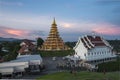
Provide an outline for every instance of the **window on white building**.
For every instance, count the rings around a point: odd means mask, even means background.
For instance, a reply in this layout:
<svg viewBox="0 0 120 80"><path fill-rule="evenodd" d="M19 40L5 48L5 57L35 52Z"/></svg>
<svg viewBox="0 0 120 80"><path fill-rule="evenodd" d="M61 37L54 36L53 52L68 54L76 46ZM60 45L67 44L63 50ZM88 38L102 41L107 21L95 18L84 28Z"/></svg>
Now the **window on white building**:
<svg viewBox="0 0 120 80"><path fill-rule="evenodd" d="M91 52L89 52L89 55L91 55Z"/></svg>
<svg viewBox="0 0 120 80"><path fill-rule="evenodd" d="M87 54L90 55L90 53Z"/></svg>
<svg viewBox="0 0 120 80"><path fill-rule="evenodd" d="M108 53L108 51L105 52Z"/></svg>
<svg viewBox="0 0 120 80"><path fill-rule="evenodd" d="M92 55L93 55L92 51L91 54Z"/></svg>
<svg viewBox="0 0 120 80"><path fill-rule="evenodd" d="M103 54L104 54L103 50L102 53Z"/></svg>
<svg viewBox="0 0 120 80"><path fill-rule="evenodd" d="M86 56L86 54L83 55Z"/></svg>
<svg viewBox="0 0 120 80"><path fill-rule="evenodd" d="M96 56L96 51L95 54Z"/></svg>

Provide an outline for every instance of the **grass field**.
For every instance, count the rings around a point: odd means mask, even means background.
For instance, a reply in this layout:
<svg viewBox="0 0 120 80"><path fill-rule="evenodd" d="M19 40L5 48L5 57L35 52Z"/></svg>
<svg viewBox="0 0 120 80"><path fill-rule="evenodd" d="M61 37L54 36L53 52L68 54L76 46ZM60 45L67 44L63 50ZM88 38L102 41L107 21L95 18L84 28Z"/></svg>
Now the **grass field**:
<svg viewBox="0 0 120 80"><path fill-rule="evenodd" d="M38 80L120 80L120 72L109 72L105 74L101 73L93 72L77 72L76 75L73 74L69 72L57 72L59 73L55 73L43 76L37 79Z"/></svg>

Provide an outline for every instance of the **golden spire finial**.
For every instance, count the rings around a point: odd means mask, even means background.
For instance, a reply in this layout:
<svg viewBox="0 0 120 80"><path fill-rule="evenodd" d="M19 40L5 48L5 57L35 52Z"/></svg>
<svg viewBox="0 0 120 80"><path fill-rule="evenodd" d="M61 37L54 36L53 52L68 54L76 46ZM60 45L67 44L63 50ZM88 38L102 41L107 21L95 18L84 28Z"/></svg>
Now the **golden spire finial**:
<svg viewBox="0 0 120 80"><path fill-rule="evenodd" d="M55 18L54 16L53 24L56 24Z"/></svg>

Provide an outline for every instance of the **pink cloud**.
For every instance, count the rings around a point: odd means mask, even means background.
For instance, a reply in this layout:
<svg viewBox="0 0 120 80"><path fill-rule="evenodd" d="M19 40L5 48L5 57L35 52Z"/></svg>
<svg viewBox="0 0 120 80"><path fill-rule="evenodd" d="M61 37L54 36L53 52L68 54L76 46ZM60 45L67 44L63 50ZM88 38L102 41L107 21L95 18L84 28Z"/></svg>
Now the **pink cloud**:
<svg viewBox="0 0 120 80"><path fill-rule="evenodd" d="M0 26L0 37L9 37L18 38L22 38L35 39L35 37L42 36L43 36L42 31L26 30L21 29L17 29L6 27Z"/></svg>
<svg viewBox="0 0 120 80"><path fill-rule="evenodd" d="M72 23L63 22L65 23L61 23L60 25L65 28L70 28L76 25Z"/></svg>
<svg viewBox="0 0 120 80"><path fill-rule="evenodd" d="M94 31L101 34L110 35L120 35L120 28L118 27L113 27L109 26L105 27L106 26L102 27L103 26L99 27L101 26L94 28L93 31Z"/></svg>
<svg viewBox="0 0 120 80"><path fill-rule="evenodd" d="M12 35L19 36L19 37L25 35L27 35L27 32L23 30L19 30L15 29L17 30L13 29L6 29L5 32Z"/></svg>
<svg viewBox="0 0 120 80"><path fill-rule="evenodd" d="M120 35L120 27L116 25L105 22L100 22L96 23L90 22L86 22L82 21L84 22L80 21L82 22L67 22L61 23L61 26L65 29L60 29L63 30L68 33L72 33L73 31L73 33L77 32L82 33L90 33L91 31L91 34L93 30L94 31L99 34L108 35Z"/></svg>
<svg viewBox="0 0 120 80"><path fill-rule="evenodd" d="M0 36L3 37L10 37L19 38L23 38L28 35L29 32L27 30L15 29L7 27L0 26Z"/></svg>

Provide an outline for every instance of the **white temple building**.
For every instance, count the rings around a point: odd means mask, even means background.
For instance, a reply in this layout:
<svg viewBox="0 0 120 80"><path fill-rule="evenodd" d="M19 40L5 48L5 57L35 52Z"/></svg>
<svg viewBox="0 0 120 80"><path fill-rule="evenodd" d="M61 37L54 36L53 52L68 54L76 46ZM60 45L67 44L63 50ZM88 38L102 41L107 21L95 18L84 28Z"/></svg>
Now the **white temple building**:
<svg viewBox="0 0 120 80"><path fill-rule="evenodd" d="M75 50L75 54L76 58L78 58L84 61L91 62L101 62L108 61L112 60L116 58L116 56L117 55L113 54L112 47L107 41L100 36L90 35L84 35L86 36L82 36L81 39L80 37L74 48L73 49Z"/></svg>

